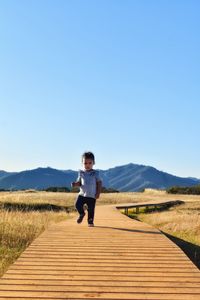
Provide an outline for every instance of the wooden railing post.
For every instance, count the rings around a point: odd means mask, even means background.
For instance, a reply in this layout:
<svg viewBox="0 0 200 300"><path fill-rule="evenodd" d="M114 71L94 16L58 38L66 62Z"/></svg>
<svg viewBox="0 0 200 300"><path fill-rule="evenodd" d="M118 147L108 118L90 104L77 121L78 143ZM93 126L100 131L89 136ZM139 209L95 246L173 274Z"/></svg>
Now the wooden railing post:
<svg viewBox="0 0 200 300"><path fill-rule="evenodd" d="M116 206L116 208L120 209L124 209L125 216L126 215L128 215L128 209L130 209L135 208L136 214L139 214L139 211L140 207L144 207L146 212L148 212L150 207L154 207L155 210L159 208L160 207L170 207L170 206L184 203L185 202L178 200L180 201L161 202L160 204L159 202L154 204L155 203L139 204L124 206Z"/></svg>

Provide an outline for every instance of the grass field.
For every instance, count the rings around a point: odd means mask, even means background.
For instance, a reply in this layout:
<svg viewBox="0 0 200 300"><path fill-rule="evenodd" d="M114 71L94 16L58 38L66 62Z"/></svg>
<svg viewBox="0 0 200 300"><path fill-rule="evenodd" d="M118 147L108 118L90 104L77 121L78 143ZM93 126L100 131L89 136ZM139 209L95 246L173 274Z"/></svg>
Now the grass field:
<svg viewBox="0 0 200 300"><path fill-rule="evenodd" d="M152 225L169 234L172 234L177 237L181 239L186 239L187 241L200 246L200 201L198 202L190 202L171 208L167 211L147 213L141 214L139 215L139 219Z"/></svg>
<svg viewBox="0 0 200 300"><path fill-rule="evenodd" d="M0 197L0 274L3 274L10 264L14 262L24 249L42 232L51 224L71 217L74 213L67 214L64 210L53 211L48 205L50 204L57 207L70 206L74 205L76 194L72 193L58 193L46 192L24 191L22 192L1 192ZM167 200L171 199L178 200L182 200L186 202L183 206L171 209L169 211L142 215L140 215L141 219L155 226L168 233L178 236L198 245L200 245L199 233L200 231L200 196L170 195L164 192L147 190L145 193L120 193L102 194L100 198L97 202L97 205L144 202L158 200ZM19 204L23 204L23 211L19 210ZM30 210L26 208L32 205ZM5 209L9 206L9 210Z"/></svg>

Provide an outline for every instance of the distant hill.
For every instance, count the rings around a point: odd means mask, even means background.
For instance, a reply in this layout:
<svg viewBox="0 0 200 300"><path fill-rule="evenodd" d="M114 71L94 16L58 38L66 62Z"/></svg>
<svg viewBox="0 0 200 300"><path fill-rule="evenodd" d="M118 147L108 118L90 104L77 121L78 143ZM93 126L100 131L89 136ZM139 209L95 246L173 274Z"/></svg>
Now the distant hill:
<svg viewBox="0 0 200 300"><path fill-rule="evenodd" d="M16 172L7 172L3 170L0 170L0 178L1 178L14 174L16 174Z"/></svg>
<svg viewBox="0 0 200 300"><path fill-rule="evenodd" d="M5 177L0 178L0 188L9 189L19 190L20 189L36 189L41 190L47 188L51 186L70 186L71 181L75 180L76 176L77 176L77 172L73 171L63 171L51 168L47 167L49 168L38 168L36 169L19 172Z"/></svg>
<svg viewBox="0 0 200 300"><path fill-rule="evenodd" d="M150 166L146 166L131 163L126 165L114 167L107 170L99 170L103 181L103 185L108 188L113 188L120 191L139 191L146 188L166 189L172 186L192 186L200 183L200 180L196 178L184 178L175 176L158 170ZM4 171L0 171L0 189L36 189L40 190L45 189L51 186L63 186L70 187L70 183L77 178L77 171L69 170L59 170L48 167L49 168L39 168L20 172L10 173Z"/></svg>
<svg viewBox="0 0 200 300"><path fill-rule="evenodd" d="M138 191L142 190L146 188L161 189L165 189L174 185L181 186L192 186L200 183L200 180L195 178L184 178L172 175L158 170L153 167L141 165L131 163L126 165L115 167L104 171L100 171L101 176L103 179L104 185L113 188L117 189L120 191Z"/></svg>

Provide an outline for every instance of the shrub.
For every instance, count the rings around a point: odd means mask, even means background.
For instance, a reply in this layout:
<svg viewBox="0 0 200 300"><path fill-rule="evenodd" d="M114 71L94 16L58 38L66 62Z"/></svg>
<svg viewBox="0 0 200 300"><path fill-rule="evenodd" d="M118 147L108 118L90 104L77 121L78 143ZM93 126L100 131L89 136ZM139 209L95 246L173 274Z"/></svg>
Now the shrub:
<svg viewBox="0 0 200 300"><path fill-rule="evenodd" d="M167 189L167 193L172 194L185 194L196 195L200 195L200 185L194 185L196 186L187 187L183 187L177 186L171 187Z"/></svg>
<svg viewBox="0 0 200 300"><path fill-rule="evenodd" d="M110 188L102 187L101 192L104 193L118 193L119 191L113 188Z"/></svg>
<svg viewBox="0 0 200 300"><path fill-rule="evenodd" d="M47 192L69 192L70 191L69 188L65 187L49 187L44 190Z"/></svg>

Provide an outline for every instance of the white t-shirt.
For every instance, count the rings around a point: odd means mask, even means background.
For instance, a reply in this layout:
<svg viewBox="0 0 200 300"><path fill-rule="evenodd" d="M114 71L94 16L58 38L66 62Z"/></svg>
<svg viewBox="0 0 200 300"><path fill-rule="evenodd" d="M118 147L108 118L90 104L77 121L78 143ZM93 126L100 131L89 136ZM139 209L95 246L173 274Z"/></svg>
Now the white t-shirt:
<svg viewBox="0 0 200 300"><path fill-rule="evenodd" d="M101 179L99 175L99 171L93 169L88 171L86 170L79 170L78 175L77 181L78 181L81 183L79 195L86 197L95 198L97 185L97 182L101 181Z"/></svg>

